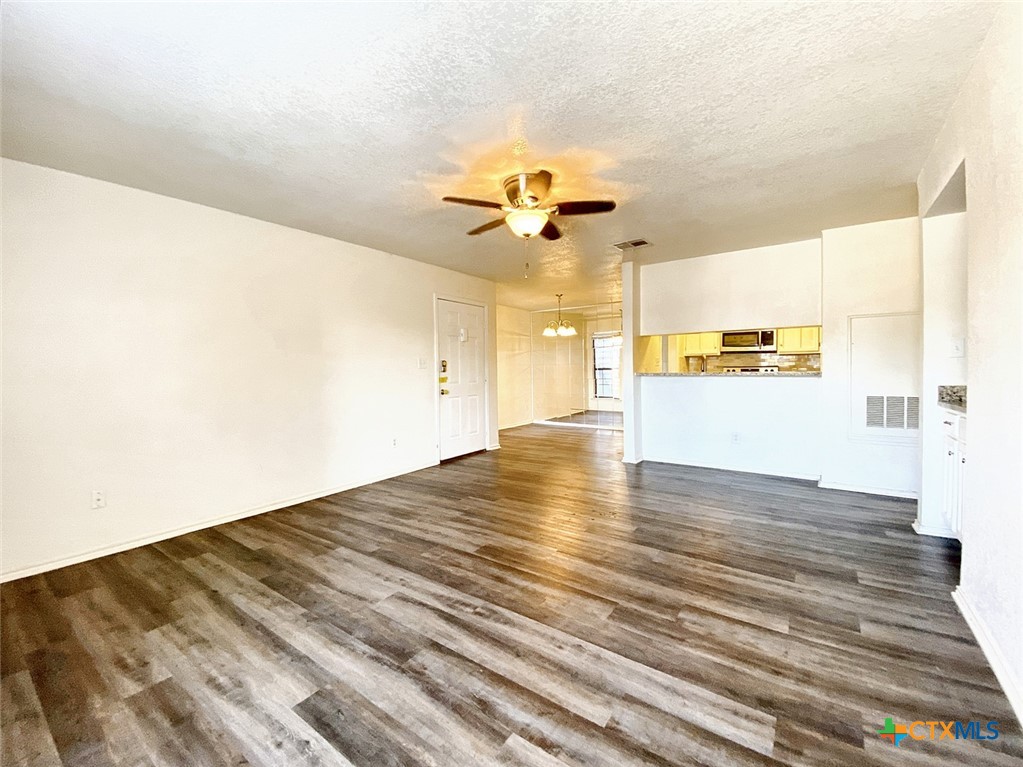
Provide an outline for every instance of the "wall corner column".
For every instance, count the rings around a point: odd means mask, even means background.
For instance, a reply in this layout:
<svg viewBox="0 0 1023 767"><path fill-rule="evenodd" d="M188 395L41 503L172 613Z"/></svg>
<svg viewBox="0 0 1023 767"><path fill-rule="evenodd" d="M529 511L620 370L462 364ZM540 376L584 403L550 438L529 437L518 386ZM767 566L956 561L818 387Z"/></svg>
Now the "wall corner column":
<svg viewBox="0 0 1023 767"><path fill-rule="evenodd" d="M623 427L623 462L635 464L643 461L641 422L641 381L635 376L634 365L636 341L640 333L640 265L633 262L622 262L622 322L623 344L622 377Z"/></svg>

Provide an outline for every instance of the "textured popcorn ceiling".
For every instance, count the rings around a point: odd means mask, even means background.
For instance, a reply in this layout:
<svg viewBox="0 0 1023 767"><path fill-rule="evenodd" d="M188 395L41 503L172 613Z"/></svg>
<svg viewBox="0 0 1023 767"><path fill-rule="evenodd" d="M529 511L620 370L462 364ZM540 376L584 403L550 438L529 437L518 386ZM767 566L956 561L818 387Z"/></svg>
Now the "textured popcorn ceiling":
<svg viewBox="0 0 1023 767"><path fill-rule="evenodd" d="M634 258L661 260L813 237L821 228L915 213L915 178L994 14L994 6L974 3L684 3L514 4L117 4L5 3L3 10L3 155L92 176L339 238L499 281L501 301L527 308L548 307L558 291L570 306L617 298L620 255L608 243L643 236L655 244ZM523 281L523 245L504 228L472 239L462 234L494 214L440 202L443 193L500 198L503 175L540 166L555 172L554 199L613 196L621 203L613 214L559 220L566 238L529 244L530 278Z"/></svg>

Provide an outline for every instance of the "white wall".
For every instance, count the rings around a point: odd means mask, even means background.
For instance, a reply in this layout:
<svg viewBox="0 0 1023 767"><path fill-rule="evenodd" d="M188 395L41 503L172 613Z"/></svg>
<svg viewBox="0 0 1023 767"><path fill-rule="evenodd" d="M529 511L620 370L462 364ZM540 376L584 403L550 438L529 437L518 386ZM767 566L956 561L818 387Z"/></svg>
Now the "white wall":
<svg viewBox="0 0 1023 767"><path fill-rule="evenodd" d="M923 326L921 409L921 478L917 525L918 532L951 536L942 511L943 479L943 434L941 421L945 418L944 411L937 403L937 390L940 385L964 385L967 381L967 286L966 282L967 224L965 212L922 219L922 258Z"/></svg>
<svg viewBox="0 0 1023 767"><path fill-rule="evenodd" d="M3 160L3 577L10 578L423 467L438 462L433 293L479 301L488 306L490 370L495 368L494 283L365 248L182 201L14 161ZM497 445L495 377L490 376L490 445ZM107 508L90 511L91 490L106 491Z"/></svg>
<svg viewBox="0 0 1023 767"><path fill-rule="evenodd" d="M792 476L819 477L822 486L915 497L919 488L919 432L915 429L866 433L856 409L863 410L868 387L881 386L880 395L920 395L920 263L919 223L917 217L824 231L822 239L642 266L639 293L624 308L639 317L642 335L686 331L822 324L822 379L802 384L815 392L804 409L788 413L795 420L793 444L812 444L820 448L819 456L794 450L760 460L755 446L767 447L781 425L763 417L743 418L748 433L739 440L751 449L722 444L673 442L673 430L681 424L698 423L704 429L714 426L695 411L718 401L656 395L687 383L646 383L633 388L624 410L635 410L642 430L633 458L716 466ZM860 315L907 315L890 319L890 334L882 335L872 358L864 342L877 329ZM778 406L773 388L745 388L751 412L762 412ZM730 390L738 385L716 377L698 385ZM863 342L853 347L849 328L856 326ZM803 419L808 414L821 421L811 428Z"/></svg>
<svg viewBox="0 0 1023 767"><path fill-rule="evenodd" d="M525 310L499 305L497 309L497 362L498 384L498 421L500 430L529 423L533 420L531 366L531 313Z"/></svg>
<svg viewBox="0 0 1023 767"><path fill-rule="evenodd" d="M915 498L919 489L919 431L913 430L899 437L888 434L867 435L858 428L857 408L863 408L864 381L852 377L850 323L853 316L914 314L920 312L920 247L919 220L915 217L828 230L822 233L823 288L821 432L822 436L821 485ZM919 395L919 336L911 334L905 336L901 354L891 356L889 368L878 371L881 380L903 382L899 388L916 390L879 391L875 394Z"/></svg>
<svg viewBox="0 0 1023 767"><path fill-rule="evenodd" d="M642 389L642 455L644 460L701 466L817 480L820 473L819 457L820 379L813 377L770 378L726 377L643 376L637 379Z"/></svg>
<svg viewBox="0 0 1023 767"><path fill-rule="evenodd" d="M1023 5L1004 3L918 178L920 212L927 212L959 165L965 160L968 226L967 264L969 460L965 492L961 582L955 596L1018 715L1023 718L1023 494L1023 240L1023 64Z"/></svg>
<svg viewBox="0 0 1023 767"><path fill-rule="evenodd" d="M649 335L704 331L818 325L821 321L821 260L820 239L804 241L641 266L642 300L640 314L640 334Z"/></svg>
<svg viewBox="0 0 1023 767"><path fill-rule="evenodd" d="M819 378L759 378L639 377L630 382L633 341L631 333L646 335L714 330L815 325L821 323L821 241L813 240L646 265L623 264L623 316L626 340L625 353L630 369L625 371L624 395L626 461L650 460L813 479L820 477Z"/></svg>

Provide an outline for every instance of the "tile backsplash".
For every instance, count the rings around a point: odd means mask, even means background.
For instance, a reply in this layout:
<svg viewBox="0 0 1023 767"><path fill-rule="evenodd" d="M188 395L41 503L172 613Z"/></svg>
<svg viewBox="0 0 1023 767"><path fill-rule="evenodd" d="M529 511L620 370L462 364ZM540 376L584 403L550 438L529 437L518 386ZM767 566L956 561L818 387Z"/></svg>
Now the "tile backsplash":
<svg viewBox="0 0 1023 767"><path fill-rule="evenodd" d="M952 406L956 408L960 408L965 411L967 398L967 389L966 385L949 385L945 386L938 386L938 403Z"/></svg>
<svg viewBox="0 0 1023 767"><path fill-rule="evenodd" d="M718 356L707 356L706 361L706 372L721 372L728 367L777 366L780 371L792 371L821 372L820 353L806 354L798 354L756 353L745 352L741 353L724 353ZM701 372L701 357L686 357L681 359L683 372Z"/></svg>

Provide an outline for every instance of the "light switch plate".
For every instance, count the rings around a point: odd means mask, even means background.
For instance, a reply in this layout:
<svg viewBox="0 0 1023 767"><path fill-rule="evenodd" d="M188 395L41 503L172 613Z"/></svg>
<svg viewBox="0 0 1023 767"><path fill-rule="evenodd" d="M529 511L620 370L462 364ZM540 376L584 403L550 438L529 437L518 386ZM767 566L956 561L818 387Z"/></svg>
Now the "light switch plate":
<svg viewBox="0 0 1023 767"><path fill-rule="evenodd" d="M961 358L965 356L966 340L965 338L960 337L951 339L949 351L949 356L953 358Z"/></svg>

